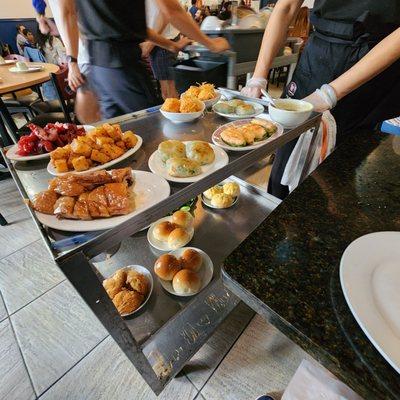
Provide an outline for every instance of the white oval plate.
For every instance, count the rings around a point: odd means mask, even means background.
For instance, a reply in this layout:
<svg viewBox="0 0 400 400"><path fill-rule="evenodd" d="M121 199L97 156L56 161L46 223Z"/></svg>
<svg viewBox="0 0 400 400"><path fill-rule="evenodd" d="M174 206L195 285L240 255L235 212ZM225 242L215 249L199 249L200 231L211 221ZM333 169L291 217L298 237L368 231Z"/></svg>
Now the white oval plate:
<svg viewBox="0 0 400 400"><path fill-rule="evenodd" d="M6 154L7 158L14 161L29 161L45 159L50 157L50 153L45 153L37 155L26 156L22 156L18 155L17 150L18 152L18 145L16 144L8 148L8 150ZM85 130L87 132L95 128L93 127L95 126L87 125L78 125L78 128L82 126Z"/></svg>
<svg viewBox="0 0 400 400"><path fill-rule="evenodd" d="M160 108L160 111L163 116L169 120L175 123L184 123L191 122L199 118L203 115L205 109L205 105L202 101L203 106L201 110L197 112L187 113L177 113L169 112L165 111Z"/></svg>
<svg viewBox="0 0 400 400"><path fill-rule="evenodd" d="M127 270L131 270L135 271L144 275L147 280L149 286L149 290L145 300L143 302L137 309L130 313L119 314L123 317L127 317L133 315L138 312L143 308L150 298L153 291L154 284L153 277L150 271L146 268L142 266L138 265L130 265L122 269ZM114 274L109 277L110 279Z"/></svg>
<svg viewBox="0 0 400 400"><path fill-rule="evenodd" d="M16 67L11 67L9 70L10 72L15 73L29 73L36 72L44 70L44 67L42 66L28 66L28 70L21 70Z"/></svg>
<svg viewBox="0 0 400 400"><path fill-rule="evenodd" d="M239 127L246 124L250 123L253 118L245 119L238 121L234 121L223 125L218 128L214 131L212 135L212 139L213 143L222 148L232 151L247 151L255 149L259 147L281 135L284 131L283 126L273 121L269 118L262 118L258 117L261 119L265 119L271 121L277 127L277 131L269 137L263 140L256 142L252 145L241 147L237 147L231 146L224 142L221 137L221 132L230 127Z"/></svg>
<svg viewBox="0 0 400 400"><path fill-rule="evenodd" d="M169 184L164 178L146 171L132 170L134 178L134 183L131 187L134 193L135 209L130 213L126 215L118 216L108 218L94 219L89 221L68 219L59 219L54 215L44 214L36 211L36 215L39 221L44 225L61 231L80 232L104 230L112 228L140 213L168 197L170 193L170 188Z"/></svg>
<svg viewBox="0 0 400 400"><path fill-rule="evenodd" d="M129 157L139 150L142 145L143 141L141 137L137 135L135 135L138 139L138 140L135 146L127 151L119 157L104 164L101 164L84 171L71 171L63 173L58 173L55 169L51 162L48 163L47 170L51 175L58 176L62 176L68 174L85 174L85 173L97 171L102 169L106 169L120 162Z"/></svg>
<svg viewBox="0 0 400 400"><path fill-rule="evenodd" d="M198 248L192 247L183 247L168 253L173 255L178 258L179 258L186 249L191 249L195 250L200 253L203 259L203 263L199 272L200 277L202 284L199 292L191 294L179 294L175 292L172 285L172 281L166 281L159 278L158 279L163 288L170 293L176 296L183 297L188 297L193 296L199 293L209 284L212 279L213 275L213 263L207 253L202 250Z"/></svg>
<svg viewBox="0 0 400 400"><path fill-rule="evenodd" d="M400 232L375 232L361 237L352 242L346 249L342 257L340 265L340 279L343 292L350 309L361 328L372 343L381 354L396 371L400 374L400 294L399 290L400 284Z"/></svg>
<svg viewBox="0 0 400 400"><path fill-rule="evenodd" d="M156 239L153 234L154 229L157 224L166 221L172 222L172 216L168 216L160 219L156 221L152 224L150 226L147 233L147 239L150 244L155 248L162 251L171 251L172 249L168 246L168 242L164 242ZM185 243L182 245L184 246L191 241L194 235L194 229L192 226L190 229L186 229L186 230L189 234L189 240Z"/></svg>
<svg viewBox="0 0 400 400"><path fill-rule="evenodd" d="M255 113L250 115L246 115L228 114L221 113L215 110L215 105L213 105L212 110L217 114L225 118L232 120L237 120L253 118L265 112L264 106L258 103L249 101L245 101L246 104L249 104L253 106L255 110Z"/></svg>
<svg viewBox="0 0 400 400"><path fill-rule="evenodd" d="M170 181L174 182L185 183L189 183L196 182L202 179L206 176L212 173L228 164L229 158L226 152L221 148L212 144L209 145L213 148L215 154L215 158L213 163L207 165L201 166L201 174L195 176L182 178L177 177L173 177L168 174L165 164L162 160L157 149L150 157L148 163L149 169L154 173L161 176ZM184 144L191 142L189 141L183 141Z"/></svg>

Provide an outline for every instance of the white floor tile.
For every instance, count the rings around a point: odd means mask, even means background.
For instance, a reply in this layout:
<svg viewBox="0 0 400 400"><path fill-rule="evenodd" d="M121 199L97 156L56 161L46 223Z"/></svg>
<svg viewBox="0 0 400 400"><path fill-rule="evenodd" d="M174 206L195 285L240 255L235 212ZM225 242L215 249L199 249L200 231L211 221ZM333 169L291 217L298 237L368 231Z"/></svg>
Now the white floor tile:
<svg viewBox="0 0 400 400"><path fill-rule="evenodd" d="M8 316L6 308L3 301L2 297L0 295L0 323L3 320Z"/></svg>
<svg viewBox="0 0 400 400"><path fill-rule="evenodd" d="M0 181L0 213L5 217L11 214L26 208L26 207L17 189L16 185L12 179L9 179Z"/></svg>

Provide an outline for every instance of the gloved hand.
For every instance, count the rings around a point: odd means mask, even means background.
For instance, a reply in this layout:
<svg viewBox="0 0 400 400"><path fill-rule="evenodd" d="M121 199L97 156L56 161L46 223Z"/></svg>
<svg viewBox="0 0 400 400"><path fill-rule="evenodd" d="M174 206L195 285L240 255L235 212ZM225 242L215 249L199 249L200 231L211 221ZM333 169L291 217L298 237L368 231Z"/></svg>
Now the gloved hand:
<svg viewBox="0 0 400 400"><path fill-rule="evenodd" d="M259 98L261 97L261 89L262 89L266 90L267 86L267 80L264 78L258 78L254 77L250 79L247 82L246 86L241 90L241 94L248 97Z"/></svg>
<svg viewBox="0 0 400 400"><path fill-rule="evenodd" d="M322 85L322 87L303 99L304 100L314 105L314 111L323 112L332 109L336 104L337 100L336 95L333 89L330 85Z"/></svg>

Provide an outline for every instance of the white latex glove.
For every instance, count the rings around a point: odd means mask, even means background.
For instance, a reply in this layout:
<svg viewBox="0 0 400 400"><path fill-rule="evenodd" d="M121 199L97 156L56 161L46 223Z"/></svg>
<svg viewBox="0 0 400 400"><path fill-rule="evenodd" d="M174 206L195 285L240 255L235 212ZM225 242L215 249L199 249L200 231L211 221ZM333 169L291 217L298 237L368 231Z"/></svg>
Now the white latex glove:
<svg viewBox="0 0 400 400"><path fill-rule="evenodd" d="M322 87L303 99L304 100L314 105L314 111L323 112L332 109L336 105L337 99L335 93L330 85L323 85Z"/></svg>
<svg viewBox="0 0 400 400"><path fill-rule="evenodd" d="M261 94L261 89L262 89L266 90L267 86L267 80L263 78L258 78L252 77L254 78L249 79L245 87L241 90L241 94L245 96L256 98L260 98L262 93Z"/></svg>

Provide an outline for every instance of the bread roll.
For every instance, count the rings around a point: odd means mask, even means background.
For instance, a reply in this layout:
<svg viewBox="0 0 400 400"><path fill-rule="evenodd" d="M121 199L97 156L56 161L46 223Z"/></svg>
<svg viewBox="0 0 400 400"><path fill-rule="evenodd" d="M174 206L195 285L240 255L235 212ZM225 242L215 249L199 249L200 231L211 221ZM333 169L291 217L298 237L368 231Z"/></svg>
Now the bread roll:
<svg viewBox="0 0 400 400"><path fill-rule="evenodd" d="M153 234L154 238L160 241L167 242L170 234L177 226L174 224L168 221L164 221L159 223L155 226L153 230Z"/></svg>
<svg viewBox="0 0 400 400"><path fill-rule="evenodd" d="M239 185L235 182L228 182L223 185L223 191L224 193L233 197L238 197L240 193L240 189Z"/></svg>
<svg viewBox="0 0 400 400"><path fill-rule="evenodd" d="M217 208L225 208L230 207L233 203L233 197L224 193L220 194L217 194L212 197L211 202L212 205Z"/></svg>
<svg viewBox="0 0 400 400"><path fill-rule="evenodd" d="M203 193L206 198L210 200L211 200L214 195L217 194L223 193L223 187L218 185L213 187L212 187L208 189L204 192Z"/></svg>
<svg viewBox="0 0 400 400"><path fill-rule="evenodd" d="M215 158L214 150L209 143L202 141L192 141L186 144L186 150L187 158L197 162L201 165L209 164L213 162Z"/></svg>
<svg viewBox="0 0 400 400"><path fill-rule="evenodd" d="M191 228L193 225L194 218L193 217L189 212L181 210L177 210L172 216L172 222L178 226L183 228L186 229Z"/></svg>
<svg viewBox="0 0 400 400"><path fill-rule="evenodd" d="M189 234L185 229L178 227L171 232L168 238L168 246L172 249L176 249L182 247L189 242L190 238Z"/></svg>
<svg viewBox="0 0 400 400"><path fill-rule="evenodd" d="M201 255L198 251L191 249L187 249L182 253L181 260L182 266L184 269L188 269L192 271L197 272L199 271L202 265L203 261L203 259Z"/></svg>
<svg viewBox="0 0 400 400"><path fill-rule="evenodd" d="M174 255L168 254L164 254L158 258L155 263L154 267L154 271L158 277L162 279L167 281L171 281L176 273L181 269L181 262Z"/></svg>
<svg viewBox="0 0 400 400"><path fill-rule="evenodd" d="M186 153L186 149L184 144L180 141L176 140L168 140L160 143L158 147L158 151L160 155L163 162L166 162L169 158L176 157L185 157Z"/></svg>
<svg viewBox="0 0 400 400"><path fill-rule="evenodd" d="M201 279L197 273L187 269L183 269L175 275L173 279L172 284L174 291L178 294L194 294L198 292L201 287Z"/></svg>

